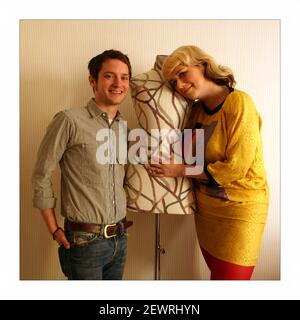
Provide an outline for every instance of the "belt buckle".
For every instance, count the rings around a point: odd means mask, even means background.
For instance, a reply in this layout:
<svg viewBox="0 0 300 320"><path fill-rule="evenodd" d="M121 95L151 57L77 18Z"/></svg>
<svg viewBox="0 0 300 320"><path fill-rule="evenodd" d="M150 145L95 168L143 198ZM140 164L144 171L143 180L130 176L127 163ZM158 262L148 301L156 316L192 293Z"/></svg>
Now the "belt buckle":
<svg viewBox="0 0 300 320"><path fill-rule="evenodd" d="M116 224L108 224L106 225L105 225L103 233L104 237L107 238L115 237L116 235L117 234L112 235L108 235L107 232L107 228L110 227L116 226Z"/></svg>

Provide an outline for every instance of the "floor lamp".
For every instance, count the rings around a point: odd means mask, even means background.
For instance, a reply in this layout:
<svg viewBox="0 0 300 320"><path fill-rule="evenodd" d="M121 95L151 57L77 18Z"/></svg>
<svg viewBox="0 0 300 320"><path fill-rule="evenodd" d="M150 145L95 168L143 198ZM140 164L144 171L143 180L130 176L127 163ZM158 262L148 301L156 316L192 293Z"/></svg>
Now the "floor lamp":
<svg viewBox="0 0 300 320"><path fill-rule="evenodd" d="M160 255L165 253L165 249L161 248L160 241L160 214L155 214L155 280L160 280Z"/></svg>

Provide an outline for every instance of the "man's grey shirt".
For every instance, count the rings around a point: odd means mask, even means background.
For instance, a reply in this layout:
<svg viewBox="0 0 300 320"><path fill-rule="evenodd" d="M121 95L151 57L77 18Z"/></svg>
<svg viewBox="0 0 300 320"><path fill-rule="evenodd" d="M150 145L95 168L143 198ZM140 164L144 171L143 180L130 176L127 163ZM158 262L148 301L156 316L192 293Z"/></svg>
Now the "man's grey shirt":
<svg viewBox="0 0 300 320"><path fill-rule="evenodd" d="M120 128L119 124L122 119L118 111L112 123L108 121L107 114L101 110L92 98L86 107L68 109L57 113L50 124L40 146L33 174L33 182L34 192L33 203L35 207L41 210L55 207L56 201L51 181L52 174L59 162L61 170L61 214L72 221L89 223L106 224L114 223L124 218L126 214L126 196L124 188L125 165L119 161L118 144L127 143L127 132ZM97 151L99 157L99 147L105 143L110 144L115 140L116 154L114 163L100 164L96 157ZM96 137L100 129L111 129L115 134L116 139L111 139L110 135L105 141L97 141Z"/></svg>

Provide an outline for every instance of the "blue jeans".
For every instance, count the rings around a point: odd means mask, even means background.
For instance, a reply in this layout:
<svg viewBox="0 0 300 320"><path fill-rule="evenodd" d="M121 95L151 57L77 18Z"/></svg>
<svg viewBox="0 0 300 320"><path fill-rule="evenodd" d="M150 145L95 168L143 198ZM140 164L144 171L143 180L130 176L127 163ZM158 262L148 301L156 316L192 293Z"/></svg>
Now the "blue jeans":
<svg viewBox="0 0 300 320"><path fill-rule="evenodd" d="M69 280L122 280L125 264L127 252L127 244L128 236L126 232L124 234L113 237L107 239L100 235L92 233L66 230L65 233L71 245L71 249L66 249L62 246L59 247L59 257L62 270Z"/></svg>

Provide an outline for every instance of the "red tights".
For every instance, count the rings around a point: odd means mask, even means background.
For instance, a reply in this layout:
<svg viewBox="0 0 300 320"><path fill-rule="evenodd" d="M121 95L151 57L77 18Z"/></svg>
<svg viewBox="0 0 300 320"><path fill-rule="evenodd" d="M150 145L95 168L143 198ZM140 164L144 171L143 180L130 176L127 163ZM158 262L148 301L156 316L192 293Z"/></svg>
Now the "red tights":
<svg viewBox="0 0 300 320"><path fill-rule="evenodd" d="M207 265L211 272L211 280L250 280L255 267L256 266L243 266L235 264L229 263L214 257L205 250L206 249L201 248L201 250Z"/></svg>

